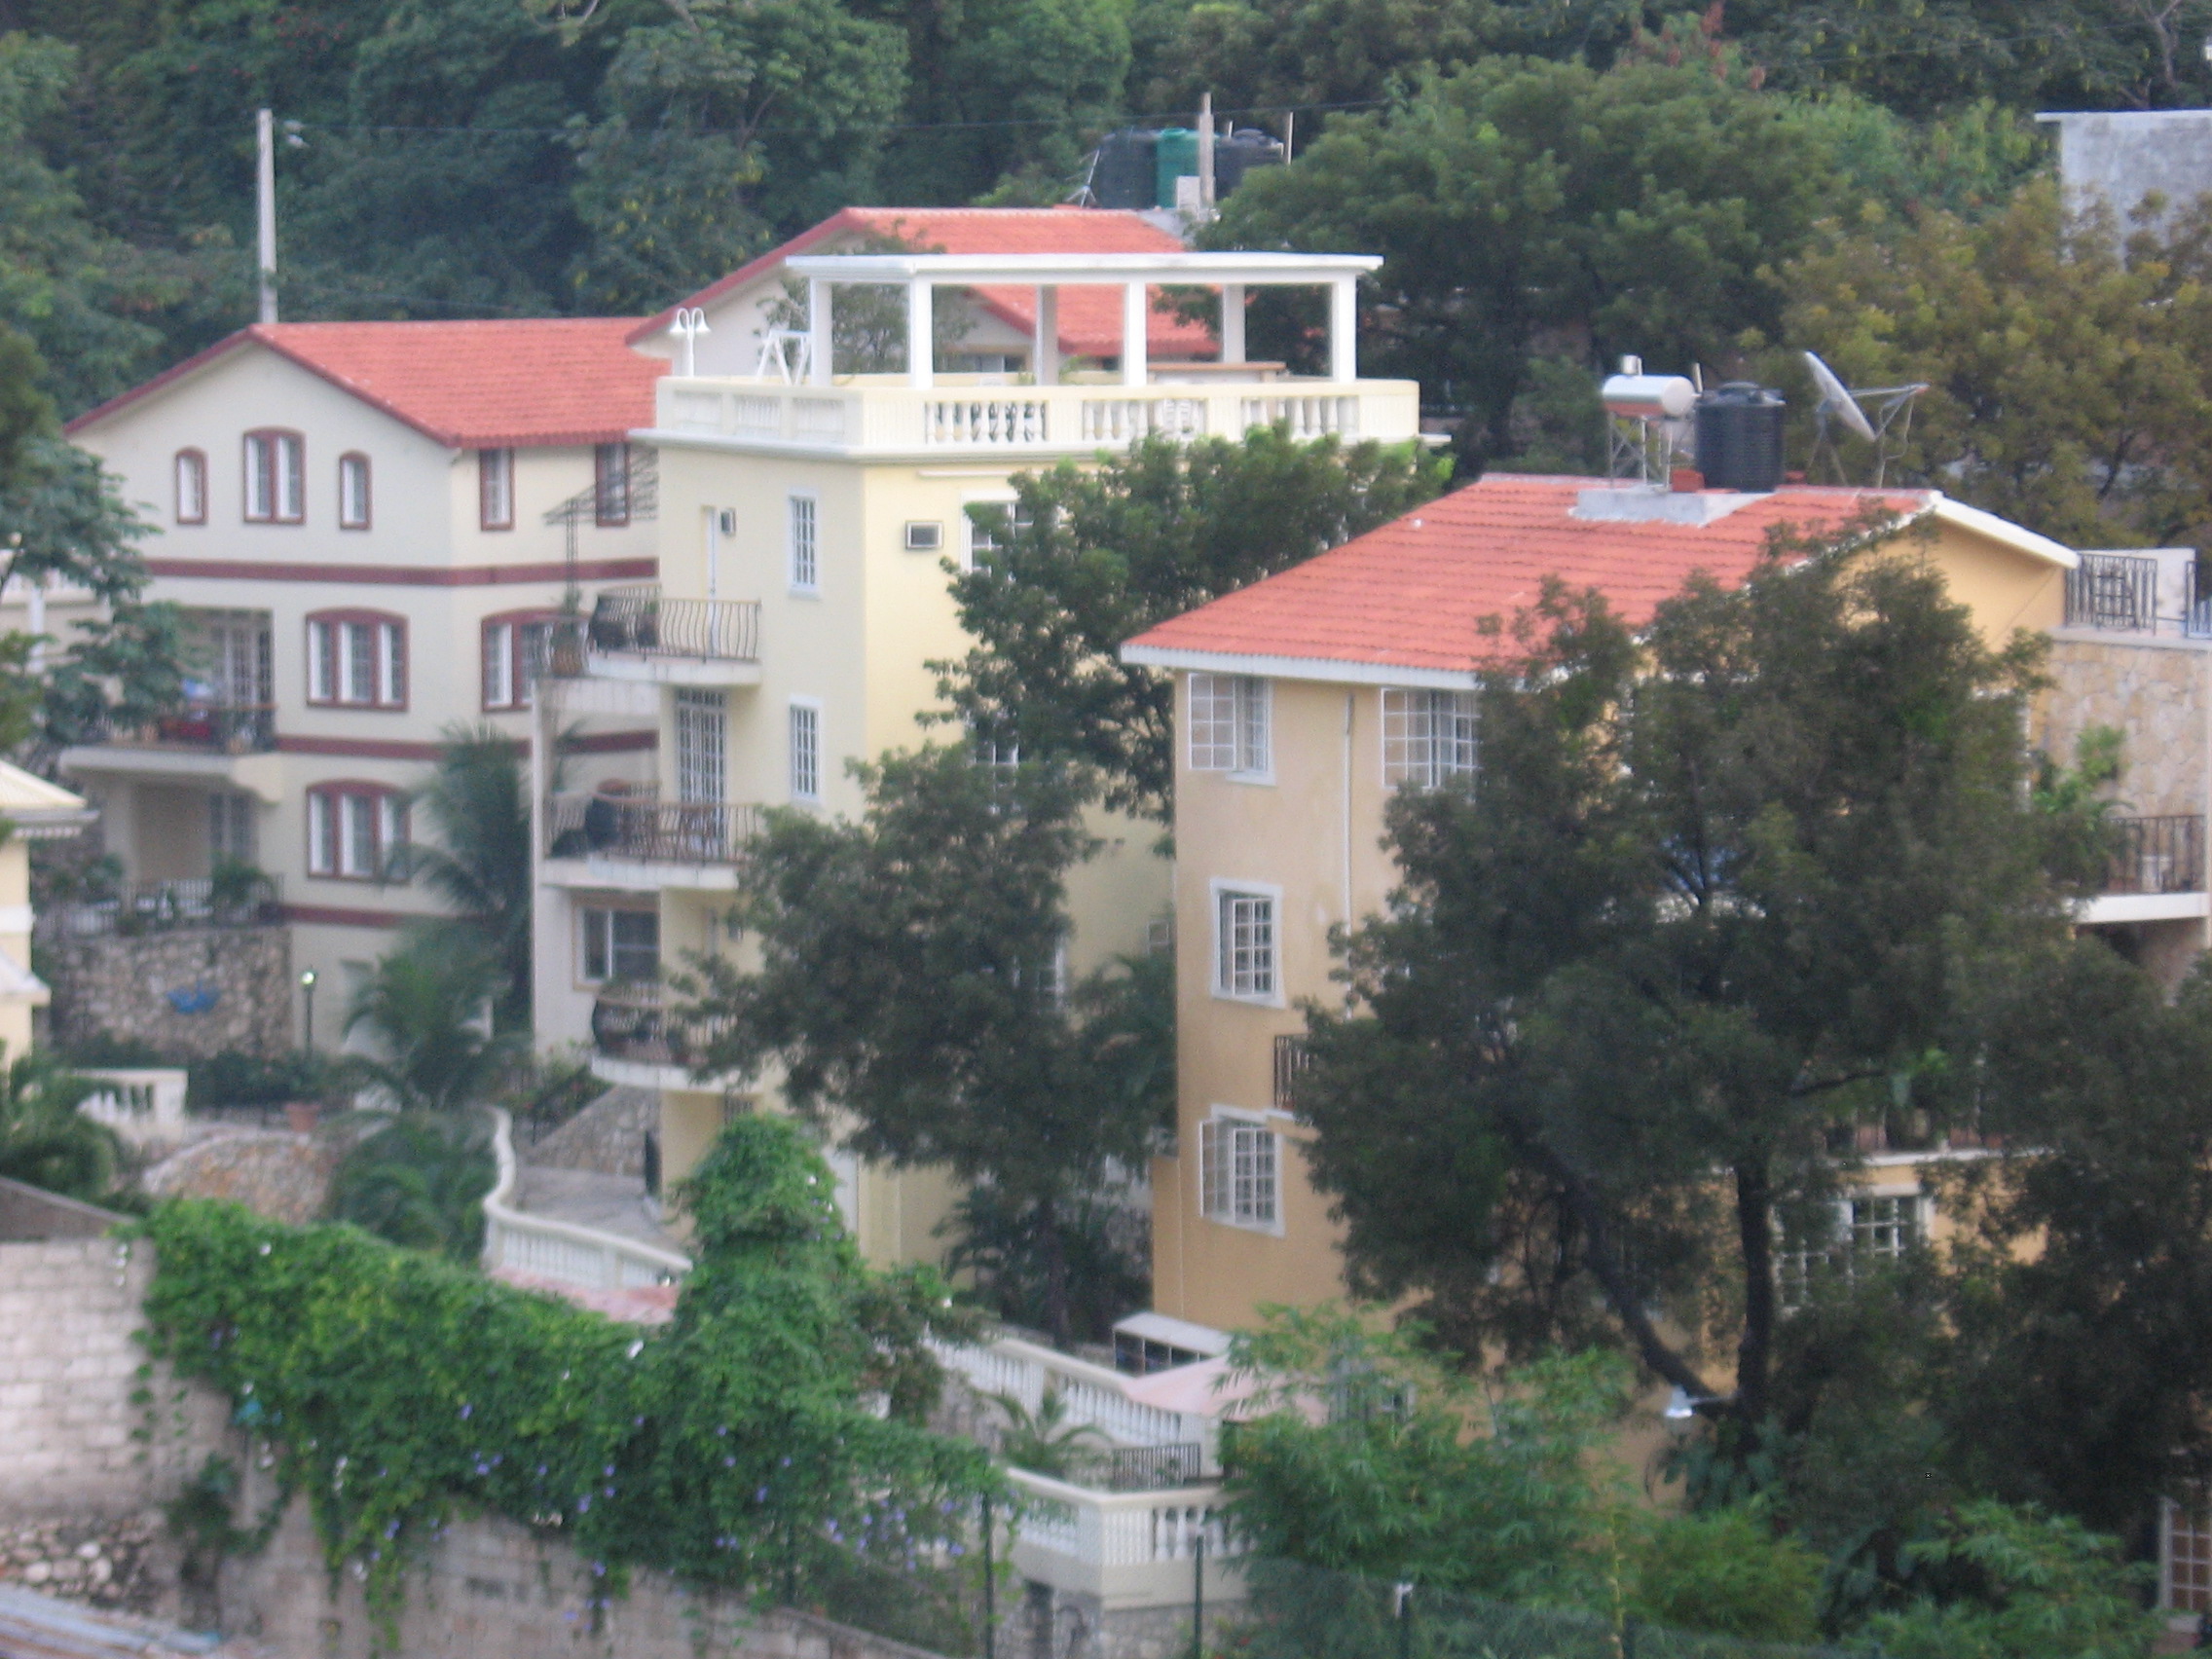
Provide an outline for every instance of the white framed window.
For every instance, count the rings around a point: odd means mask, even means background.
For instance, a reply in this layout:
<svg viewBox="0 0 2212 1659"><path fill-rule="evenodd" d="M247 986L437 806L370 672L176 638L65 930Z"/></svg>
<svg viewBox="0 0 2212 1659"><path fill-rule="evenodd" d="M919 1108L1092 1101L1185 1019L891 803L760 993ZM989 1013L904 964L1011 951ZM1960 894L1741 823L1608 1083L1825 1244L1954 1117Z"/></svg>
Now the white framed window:
<svg viewBox="0 0 2212 1659"><path fill-rule="evenodd" d="M488 712L525 709L534 705L535 684L545 674L550 663L553 616L527 614L486 619L482 626L481 643L482 707Z"/></svg>
<svg viewBox="0 0 2212 1659"><path fill-rule="evenodd" d="M820 705L810 700L793 699L789 714L790 751L790 793L794 800L812 802L821 799Z"/></svg>
<svg viewBox="0 0 2212 1659"><path fill-rule="evenodd" d="M205 525L207 517L207 475L205 455L197 448L178 451L174 459L175 483L174 521L180 525Z"/></svg>
<svg viewBox="0 0 2212 1659"><path fill-rule="evenodd" d="M1279 889L1212 883L1216 927L1214 994L1233 999L1277 1004L1282 1001L1278 932Z"/></svg>
<svg viewBox="0 0 2212 1659"><path fill-rule="evenodd" d="M300 524L304 518L304 439L296 432L266 430L246 433L243 442L244 467L244 518L250 522Z"/></svg>
<svg viewBox="0 0 2212 1659"><path fill-rule="evenodd" d="M1220 771L1259 782L1272 778L1272 682L1262 677L1194 673L1189 676L1189 764L1193 770Z"/></svg>
<svg viewBox="0 0 2212 1659"><path fill-rule="evenodd" d="M820 582L819 558L819 515L817 498L810 495L793 494L788 498L788 562L790 586L795 592L810 594L819 592Z"/></svg>
<svg viewBox="0 0 2212 1659"><path fill-rule="evenodd" d="M1473 780L1476 768L1476 699L1472 692L1427 689L1384 688L1382 693L1383 782L1387 789L1409 784L1421 789L1463 788Z"/></svg>
<svg viewBox="0 0 2212 1659"><path fill-rule="evenodd" d="M677 795L680 802L720 804L725 798L726 778L725 765L726 694L722 691L679 686L674 693L674 727Z"/></svg>
<svg viewBox="0 0 2212 1659"><path fill-rule="evenodd" d="M578 980L589 985L612 981L650 981L659 972L659 936L657 911L604 905L587 905L577 908Z"/></svg>
<svg viewBox="0 0 2212 1659"><path fill-rule="evenodd" d="M480 528L486 531L508 531L514 528L514 455L512 449L488 449L478 451L480 512Z"/></svg>
<svg viewBox="0 0 2212 1659"><path fill-rule="evenodd" d="M1909 1253L1922 1237L1925 1223L1923 1198L1917 1194L1874 1194L1839 1199L1825 1215L1826 1236L1793 1239L1775 1254L1778 1297L1785 1310L1792 1310L1806 1303L1813 1283L1824 1274L1841 1273L1848 1279L1861 1265L1897 1261Z"/></svg>
<svg viewBox="0 0 2212 1659"><path fill-rule="evenodd" d="M342 530L367 530L371 523L371 477L369 457L359 453L348 453L339 459L339 525Z"/></svg>
<svg viewBox="0 0 2212 1659"><path fill-rule="evenodd" d="M1281 1224L1280 1198L1281 1135L1262 1122L1217 1111L1200 1124L1199 1165L1201 1213L1211 1219L1237 1226L1279 1232Z"/></svg>
<svg viewBox="0 0 2212 1659"><path fill-rule="evenodd" d="M378 613L327 612L308 618L309 703L402 711L408 705L406 619Z"/></svg>
<svg viewBox="0 0 2212 1659"><path fill-rule="evenodd" d="M266 613L244 612L205 612L204 633L212 686L218 706L241 709L270 709L273 705L273 638L270 619Z"/></svg>
<svg viewBox="0 0 2212 1659"><path fill-rule="evenodd" d="M311 874L360 880L382 880L390 854L407 839L406 815L400 794L387 787L367 784L332 784L313 787L308 793L308 867Z"/></svg>
<svg viewBox="0 0 2212 1659"><path fill-rule="evenodd" d="M257 862L257 804L249 794L216 791L208 795L208 834L211 863L217 865L225 863L251 865Z"/></svg>

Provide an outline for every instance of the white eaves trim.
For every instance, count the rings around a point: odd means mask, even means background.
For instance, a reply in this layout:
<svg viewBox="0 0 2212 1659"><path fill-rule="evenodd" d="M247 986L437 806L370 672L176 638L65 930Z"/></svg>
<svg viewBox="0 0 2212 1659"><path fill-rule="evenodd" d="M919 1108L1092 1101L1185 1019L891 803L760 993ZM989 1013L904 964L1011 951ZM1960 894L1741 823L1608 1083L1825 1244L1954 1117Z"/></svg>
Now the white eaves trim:
<svg viewBox="0 0 2212 1659"><path fill-rule="evenodd" d="M1127 664L1174 670L1256 676L1286 680L1395 687L1468 690L1477 687L1476 670L1425 669L1330 659L1194 650L1130 644L1122 646L1120 659Z"/></svg>
<svg viewBox="0 0 2212 1659"><path fill-rule="evenodd" d="M2068 571L2079 569L2079 554L2064 545L1988 512L1952 499L1936 491L1929 511L1937 522L1972 533Z"/></svg>
<svg viewBox="0 0 2212 1659"><path fill-rule="evenodd" d="M1143 253L1043 254L975 253L800 254L785 259L785 270L799 277L857 283L921 280L935 284L1002 283L1052 285L1098 283L1114 279L1195 284L1317 284L1360 276L1378 269L1383 260L1377 255L1271 252L1162 252Z"/></svg>

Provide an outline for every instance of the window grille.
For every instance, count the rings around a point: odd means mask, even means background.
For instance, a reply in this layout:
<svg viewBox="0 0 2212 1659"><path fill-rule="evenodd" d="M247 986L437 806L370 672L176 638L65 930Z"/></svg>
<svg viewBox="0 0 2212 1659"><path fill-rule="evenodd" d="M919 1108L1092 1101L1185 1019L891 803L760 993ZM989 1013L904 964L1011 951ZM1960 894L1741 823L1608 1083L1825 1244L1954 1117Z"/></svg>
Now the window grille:
<svg viewBox="0 0 2212 1659"><path fill-rule="evenodd" d="M1195 673L1190 676L1190 766L1195 770L1214 770L1264 777L1272 768L1272 683L1261 677Z"/></svg>
<svg viewBox="0 0 2212 1659"><path fill-rule="evenodd" d="M1776 1276L1779 1300L1785 1310L1793 1310L1807 1302L1813 1285L1821 1275L1839 1272L1848 1279L1862 1263L1895 1262L1908 1253L1920 1237L1921 1200L1914 1194L1840 1200L1834 1207L1827 1236L1795 1240L1776 1254Z"/></svg>
<svg viewBox="0 0 2212 1659"><path fill-rule="evenodd" d="M793 798L811 801L820 798L820 711L813 705L794 703L790 708L790 786Z"/></svg>
<svg viewBox="0 0 2212 1659"><path fill-rule="evenodd" d="M795 495L789 498L789 551L791 587L802 591L816 591L819 584L818 505L813 497Z"/></svg>
<svg viewBox="0 0 2212 1659"><path fill-rule="evenodd" d="M1278 1134L1264 1125L1218 1116L1200 1124L1200 1160L1201 1210L1207 1217L1244 1226L1272 1227L1278 1220Z"/></svg>
<svg viewBox="0 0 2212 1659"><path fill-rule="evenodd" d="M1472 693L1436 690L1386 688L1382 692L1383 775L1387 788L1410 784L1425 790L1464 784L1473 778L1476 764L1475 699Z"/></svg>
<svg viewBox="0 0 2212 1659"><path fill-rule="evenodd" d="M1276 993L1275 903L1270 896L1225 890L1219 894L1217 988L1227 995L1270 999Z"/></svg>
<svg viewBox="0 0 2212 1659"><path fill-rule="evenodd" d="M726 700L724 692L681 686L675 692L675 735L678 801L689 803L721 803L725 796L725 761Z"/></svg>

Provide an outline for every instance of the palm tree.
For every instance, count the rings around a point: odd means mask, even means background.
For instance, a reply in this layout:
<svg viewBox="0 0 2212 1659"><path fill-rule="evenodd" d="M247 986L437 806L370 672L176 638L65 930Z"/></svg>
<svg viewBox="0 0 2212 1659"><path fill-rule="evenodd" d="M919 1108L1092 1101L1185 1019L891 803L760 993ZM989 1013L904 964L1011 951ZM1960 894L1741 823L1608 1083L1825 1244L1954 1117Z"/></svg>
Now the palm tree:
<svg viewBox="0 0 2212 1659"><path fill-rule="evenodd" d="M0 1055L0 1175L84 1201L104 1201L114 1194L122 1160L120 1140L111 1129L79 1112L79 1104L93 1090L91 1083L67 1071L45 1052L31 1052L6 1064Z"/></svg>
<svg viewBox="0 0 2212 1659"><path fill-rule="evenodd" d="M399 1118L356 1146L340 1167L333 1187L331 1213L399 1245L442 1253L466 1262L481 1251L484 1198L496 1182L496 1163L482 1123L416 1114Z"/></svg>
<svg viewBox="0 0 2212 1659"><path fill-rule="evenodd" d="M455 1112L481 1102L495 1091L528 1042L520 1032L489 1029L483 1011L500 983L500 965L481 949L456 949L457 940L441 931L427 930L380 961L348 1014L347 1032L365 1027L379 1042L383 1053L358 1063L405 1110Z"/></svg>
<svg viewBox="0 0 2212 1659"><path fill-rule="evenodd" d="M490 725L444 727L441 753L430 777L410 798L434 828L435 841L409 841L395 849L386 871L387 880L406 880L419 875L457 914L447 929L448 944L470 955L488 954L502 975L495 1005L495 1024L500 1030L527 1029L531 1011L531 816L525 768L516 743Z"/></svg>

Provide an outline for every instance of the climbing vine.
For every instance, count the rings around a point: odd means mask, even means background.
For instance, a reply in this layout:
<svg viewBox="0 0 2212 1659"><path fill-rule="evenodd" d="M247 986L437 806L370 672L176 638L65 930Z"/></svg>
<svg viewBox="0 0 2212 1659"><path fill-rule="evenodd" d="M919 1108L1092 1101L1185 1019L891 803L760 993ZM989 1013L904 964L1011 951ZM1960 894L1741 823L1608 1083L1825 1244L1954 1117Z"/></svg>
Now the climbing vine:
<svg viewBox="0 0 2212 1659"><path fill-rule="evenodd" d="M687 1187L698 1260L669 1325L646 1333L341 1226L286 1228L227 1204L187 1200L161 1206L143 1225L159 1255L145 1308L149 1349L231 1397L236 1421L273 1444L283 1489L308 1494L332 1571L356 1570L388 1633L397 1615L407 1565L458 1512L492 1511L568 1540L592 1565L602 1604L638 1566L764 1594L816 1566L859 1556L898 1567L946 1547L992 1474L979 1451L923 1428L938 1378L921 1340L963 1319L934 1272L872 1273L839 1225L827 1165L790 1124L748 1117L731 1125Z"/></svg>

